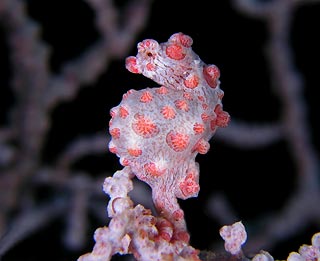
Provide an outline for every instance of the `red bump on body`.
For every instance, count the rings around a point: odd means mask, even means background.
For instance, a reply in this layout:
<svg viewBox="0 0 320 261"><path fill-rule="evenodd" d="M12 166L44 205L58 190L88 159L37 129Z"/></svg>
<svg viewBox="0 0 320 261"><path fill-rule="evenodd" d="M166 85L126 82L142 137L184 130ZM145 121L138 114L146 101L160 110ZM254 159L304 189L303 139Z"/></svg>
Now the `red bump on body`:
<svg viewBox="0 0 320 261"><path fill-rule="evenodd" d="M200 139L197 143L194 149L196 151L201 154L206 154L208 151L210 147L210 145L206 140L202 139Z"/></svg>
<svg viewBox="0 0 320 261"><path fill-rule="evenodd" d="M130 56L126 58L125 63L126 69L132 73L136 73L137 74L142 72L138 69L137 62L137 61L136 57L132 56Z"/></svg>
<svg viewBox="0 0 320 261"><path fill-rule="evenodd" d="M128 148L127 151L130 156L137 157L141 155L142 154L142 150L141 149L133 148Z"/></svg>
<svg viewBox="0 0 320 261"><path fill-rule="evenodd" d="M161 113L165 119L174 119L176 115L176 112L174 108L168 105L163 107L162 106L160 113L161 111Z"/></svg>
<svg viewBox="0 0 320 261"><path fill-rule="evenodd" d="M189 197L194 195L198 193L200 189L200 187L197 181L196 182L196 177L194 173L192 172L188 172L183 182L180 183L179 187L182 193L185 197Z"/></svg>
<svg viewBox="0 0 320 261"><path fill-rule="evenodd" d="M190 74L184 81L184 85L188 88L192 89L196 88L199 84L199 78L198 76L194 74Z"/></svg>
<svg viewBox="0 0 320 261"><path fill-rule="evenodd" d="M184 52L184 47L182 45L176 44L173 43L173 44L168 45L166 49L166 53L168 57L175 60L179 60L183 59L186 55L185 50Z"/></svg>
<svg viewBox="0 0 320 261"><path fill-rule="evenodd" d="M165 170L161 169L158 168L154 162L149 162L151 163L146 163L144 166L144 168L147 174L151 175L152 176L157 177L163 175L165 172Z"/></svg>
<svg viewBox="0 0 320 261"><path fill-rule="evenodd" d="M217 66L213 65L208 65L203 68L203 74L206 81L210 87L215 88L216 88L218 84L218 80L220 76L220 71Z"/></svg>
<svg viewBox="0 0 320 261"><path fill-rule="evenodd" d="M149 138L153 137L159 133L159 129L155 123L141 114L138 113L134 116L135 120L132 124L132 128L136 134L145 138Z"/></svg>
<svg viewBox="0 0 320 261"><path fill-rule="evenodd" d="M152 101L153 97L151 93L152 92L146 91L144 91L141 96L140 98L140 102L147 103Z"/></svg>
<svg viewBox="0 0 320 261"><path fill-rule="evenodd" d="M190 136L184 133L178 132L172 130L172 131L169 132L166 137L166 141L169 147L175 151L178 152L184 151L188 146L190 141Z"/></svg>
<svg viewBox="0 0 320 261"><path fill-rule="evenodd" d="M182 44L183 46L188 48L192 46L193 42L193 39L189 36L180 32L178 33L176 33L172 35L169 39L170 42L174 42Z"/></svg>
<svg viewBox="0 0 320 261"><path fill-rule="evenodd" d="M193 126L193 130L196 135L202 134L205 130L205 126L203 124L199 123L195 123Z"/></svg>
<svg viewBox="0 0 320 261"><path fill-rule="evenodd" d="M111 138L118 139L120 138L120 129L118 128L112 128L114 129L110 129L110 131L109 131L111 136L113 137Z"/></svg>
<svg viewBox="0 0 320 261"><path fill-rule="evenodd" d="M186 100L176 100L174 103L177 108L181 110L186 111L186 112L189 111L189 106Z"/></svg>
<svg viewBox="0 0 320 261"><path fill-rule="evenodd" d="M129 114L128 110L123 106L120 106L119 109L119 114L120 118L125 119Z"/></svg>
<svg viewBox="0 0 320 261"><path fill-rule="evenodd" d="M193 100L193 95L191 93L187 92L183 92L183 97L187 100Z"/></svg>
<svg viewBox="0 0 320 261"><path fill-rule="evenodd" d="M163 86L160 87L156 89L156 93L161 94L167 94L168 92L168 91L167 87Z"/></svg>
<svg viewBox="0 0 320 261"><path fill-rule="evenodd" d="M202 112L201 117L204 122L206 122L210 119L210 115L207 114L207 113L203 113Z"/></svg>
<svg viewBox="0 0 320 261"><path fill-rule="evenodd" d="M225 127L229 124L230 120L230 116L227 112L222 110L222 106L219 104L215 107L214 111L216 114L216 125L219 127Z"/></svg>

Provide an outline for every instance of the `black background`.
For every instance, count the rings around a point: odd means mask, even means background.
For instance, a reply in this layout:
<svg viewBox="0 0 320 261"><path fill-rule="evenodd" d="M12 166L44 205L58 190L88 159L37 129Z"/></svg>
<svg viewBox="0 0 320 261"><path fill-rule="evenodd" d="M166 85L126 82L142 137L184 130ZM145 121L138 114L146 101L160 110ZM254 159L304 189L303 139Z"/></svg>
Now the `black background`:
<svg viewBox="0 0 320 261"><path fill-rule="evenodd" d="M225 110L229 112L232 118L239 119L248 123L268 123L279 119L282 107L281 102L272 92L270 86L278 84L271 81L265 51L268 35L267 27L264 21L244 15L233 7L230 1L176 1L160 0L153 3L151 12L145 28L136 38L136 43L148 37L164 43L173 33L182 32L191 36L194 40L193 49L205 63L215 63L221 69L221 87L225 93L223 102ZM209 215L205 207L211 194L221 191L225 194L244 224L248 223L273 211L280 211L295 188L295 165L285 140L257 149L246 149L236 148L213 138L211 142L211 148L208 154L198 156L197 160L200 164L200 182L201 190L198 198L179 202L184 210L191 235L191 244L198 249L208 249L213 241L221 241L218 232L220 225ZM58 154L62 152L68 143L83 134L101 131L107 132L109 117L109 110L120 102L123 93L132 88L140 89L157 85L140 75L131 74L124 68L124 59L115 60L97 80L95 84L82 89L73 101L59 104L52 113L52 126L43 149L43 161L50 164ZM42 39L52 47L50 63L53 72L58 73L61 65L83 53L87 47L98 39L99 35L94 26L94 14L84 1L70 0L66 1L40 0L28 0L28 11L31 17L42 25ZM317 90L319 86L318 67L320 41L317 37L320 20L320 4L311 4L299 7L293 15L290 39L294 55L294 63L303 76L305 87L302 98L307 100L307 112L313 145L319 151L319 108ZM71 251L64 246L62 238L63 222L58 220L19 244L4 257L3 261L20 260L75 260L80 255L92 249L93 243L92 237L94 229L102 224L94 223L94 218L91 224L86 248L75 251ZM0 92L1 124L6 124L8 108L15 102L10 87L10 65L9 60L10 50L6 41L6 33L0 25L1 40L0 53L2 70ZM105 170L115 171L120 168L117 157L107 153L101 156L83 159L75 168L85 169L94 176ZM302 243L310 243L311 236L319 226L312 224L295 238L285 242L270 251L276 259L285 259L290 251L297 250ZM133 46L127 55L136 55L136 46ZM128 1L115 1L119 9Z"/></svg>

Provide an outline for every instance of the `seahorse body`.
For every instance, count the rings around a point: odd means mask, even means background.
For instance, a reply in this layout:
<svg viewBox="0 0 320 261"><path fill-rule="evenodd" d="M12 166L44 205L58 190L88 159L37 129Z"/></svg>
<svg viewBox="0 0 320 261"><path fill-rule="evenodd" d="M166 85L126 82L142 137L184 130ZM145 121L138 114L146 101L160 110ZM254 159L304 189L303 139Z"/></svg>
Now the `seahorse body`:
<svg viewBox="0 0 320 261"><path fill-rule="evenodd" d="M219 69L214 65L207 65L191 50L192 40L188 35L177 33L169 38L168 42L159 44L154 40L148 39L138 43L138 53L136 57L131 56L126 59L126 68L133 73L140 73L158 83L162 87L154 88L147 88L139 91L131 90L124 94L121 103L117 106L111 109L110 132L112 139L109 145L110 151L118 155L121 164L130 167L133 173L141 180L149 184L152 188L154 201L158 210L170 219L175 215L177 220L183 218L183 213L177 205L176 197L184 199L197 196L199 191L199 168L195 160L197 153L204 154L210 149L209 141L214 134L218 127L225 127L230 119L229 114L222 110L222 102L223 92L220 88Z"/></svg>

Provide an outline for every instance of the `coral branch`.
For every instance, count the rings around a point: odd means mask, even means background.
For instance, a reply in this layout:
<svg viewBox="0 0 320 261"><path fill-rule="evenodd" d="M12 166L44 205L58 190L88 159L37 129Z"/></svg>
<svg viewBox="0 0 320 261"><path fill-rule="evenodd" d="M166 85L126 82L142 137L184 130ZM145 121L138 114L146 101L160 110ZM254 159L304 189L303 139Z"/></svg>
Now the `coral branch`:
<svg viewBox="0 0 320 261"><path fill-rule="evenodd" d="M242 253L241 247L245 242L247 238L247 235L244 227L242 223L241 222L237 222L229 226L224 226L220 229L220 233L221 237L225 240L225 249L233 255L241 255Z"/></svg>
<svg viewBox="0 0 320 261"><path fill-rule="evenodd" d="M126 167L122 170L117 172L111 177L106 178L104 185L104 191L109 194L110 198L108 205L108 214L112 219L107 227L97 229L94 236L96 243L92 252L82 256L77 260L82 261L111 260L112 255L117 253L122 254L133 254L137 260L143 260L147 261L154 260L175 260L179 257L179 260L199 260L197 256L198 251L193 248L186 243L173 237L174 229L173 225L165 219L160 217L154 217L149 210L140 205L133 207L133 203L127 194L134 188L131 180L134 176L129 167Z"/></svg>

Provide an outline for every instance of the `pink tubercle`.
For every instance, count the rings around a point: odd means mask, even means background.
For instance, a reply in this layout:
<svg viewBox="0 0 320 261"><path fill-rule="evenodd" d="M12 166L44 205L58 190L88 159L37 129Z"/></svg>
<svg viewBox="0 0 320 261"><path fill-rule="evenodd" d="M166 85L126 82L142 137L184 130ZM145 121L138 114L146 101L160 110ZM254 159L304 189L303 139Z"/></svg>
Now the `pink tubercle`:
<svg viewBox="0 0 320 261"><path fill-rule="evenodd" d="M166 137L166 142L169 147L175 151L178 152L184 151L188 146L190 141L190 136L184 133L178 132L173 130L169 132Z"/></svg>
<svg viewBox="0 0 320 261"><path fill-rule="evenodd" d="M183 46L188 48L192 46L193 42L192 38L191 37L180 32L181 33L176 33L172 35L169 39L170 42L176 42L182 44Z"/></svg>
<svg viewBox="0 0 320 261"><path fill-rule="evenodd" d="M133 130L136 134L145 138L150 138L156 136L159 132L160 131L156 124L151 120L145 117L144 115L138 113L134 115L135 120L132 124L132 128Z"/></svg>
<svg viewBox="0 0 320 261"><path fill-rule="evenodd" d="M112 128L114 129L110 129L110 131L109 131L111 136L113 137L111 138L118 139L120 138L120 133L121 133L119 128Z"/></svg>
<svg viewBox="0 0 320 261"><path fill-rule="evenodd" d="M199 123L195 123L193 126L193 130L196 135L202 134L205 130L205 126L203 124Z"/></svg>
<svg viewBox="0 0 320 261"><path fill-rule="evenodd" d="M182 45L176 44L173 43L173 44L168 45L166 49L166 53L168 57L174 60L183 60L181 59L185 58L186 54Z"/></svg>
<svg viewBox="0 0 320 261"><path fill-rule="evenodd" d="M211 88L216 88L218 84L218 80L220 76L220 72L219 68L215 65L208 65L203 68L203 74L206 81Z"/></svg>
<svg viewBox="0 0 320 261"><path fill-rule="evenodd" d="M153 162L149 162L144 165L144 170L145 168L146 173L154 177L158 177L164 174L165 173L165 169L159 169L155 163Z"/></svg>
<svg viewBox="0 0 320 261"><path fill-rule="evenodd" d="M126 69L132 73L139 74L137 73L141 73L141 72L138 68L137 64L137 60L136 57L132 56L130 56L126 58L126 62L125 63Z"/></svg>
<svg viewBox="0 0 320 261"><path fill-rule="evenodd" d="M214 112L215 112L217 116L216 117L216 125L219 127L224 127L228 126L228 125L230 121L230 116L227 112L222 110L222 107L219 103L215 108Z"/></svg>
<svg viewBox="0 0 320 261"><path fill-rule="evenodd" d="M128 110L123 106L120 106L119 109L119 114L120 118L125 119L129 114Z"/></svg>
<svg viewBox="0 0 320 261"><path fill-rule="evenodd" d="M160 111L164 118L167 119L174 119L176 115L176 112L174 108L168 105L163 107L162 107Z"/></svg>
<svg viewBox="0 0 320 261"><path fill-rule="evenodd" d="M163 86L160 87L156 89L156 93L161 94L167 94L168 92L168 91L167 87Z"/></svg>
<svg viewBox="0 0 320 261"><path fill-rule="evenodd" d="M153 98L153 94L152 96L151 92L147 91L144 91L141 96L140 98L140 102L145 103L151 102Z"/></svg>
<svg viewBox="0 0 320 261"><path fill-rule="evenodd" d="M199 84L199 78L198 76L194 74L190 74L184 81L184 85L188 88L192 89L196 88Z"/></svg>
<svg viewBox="0 0 320 261"><path fill-rule="evenodd" d="M142 154L142 150L141 149L133 148L128 148L127 151L130 156L137 157L141 155Z"/></svg>
<svg viewBox="0 0 320 261"><path fill-rule="evenodd" d="M186 111L189 111L189 106L187 101L185 100L176 100L174 103L177 109L178 108L180 110L188 112Z"/></svg>

